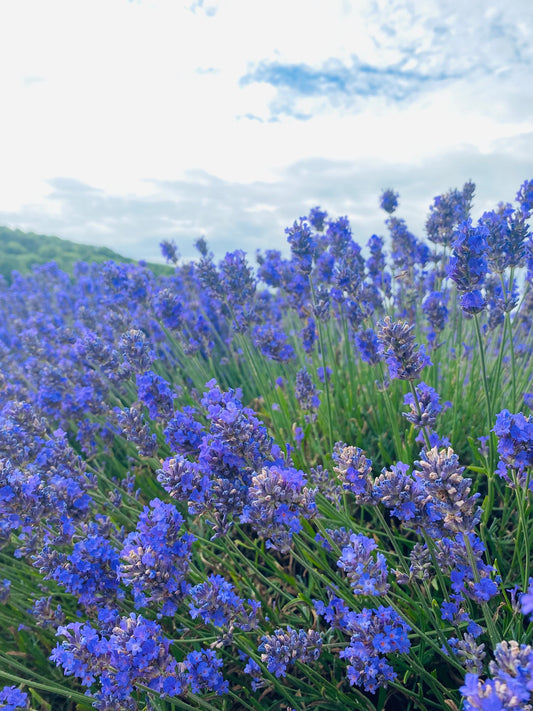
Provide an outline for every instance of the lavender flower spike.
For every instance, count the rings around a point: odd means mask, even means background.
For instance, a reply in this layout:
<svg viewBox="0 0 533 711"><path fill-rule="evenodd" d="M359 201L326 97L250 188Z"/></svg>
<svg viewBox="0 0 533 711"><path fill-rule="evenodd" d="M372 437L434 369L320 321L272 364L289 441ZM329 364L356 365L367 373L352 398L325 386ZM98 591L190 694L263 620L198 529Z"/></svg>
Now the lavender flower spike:
<svg viewBox="0 0 533 711"><path fill-rule="evenodd" d="M385 355L391 378L396 378L404 380L413 380L417 378L424 367L432 364L426 353L423 345L416 347L413 332L414 327L403 321L394 322L387 316L378 325L378 338L382 346Z"/></svg>

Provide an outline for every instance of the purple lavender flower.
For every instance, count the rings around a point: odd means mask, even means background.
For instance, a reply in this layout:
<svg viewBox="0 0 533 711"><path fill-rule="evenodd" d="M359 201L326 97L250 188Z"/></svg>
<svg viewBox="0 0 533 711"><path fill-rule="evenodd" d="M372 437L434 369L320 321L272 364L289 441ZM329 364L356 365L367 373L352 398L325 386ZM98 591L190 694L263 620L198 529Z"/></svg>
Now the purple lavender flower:
<svg viewBox="0 0 533 711"><path fill-rule="evenodd" d="M383 238L374 234L368 239L367 246L370 252L370 257L367 261L367 271L374 281L382 275L385 270L385 256L383 253L384 242Z"/></svg>
<svg viewBox="0 0 533 711"><path fill-rule="evenodd" d="M530 233L523 214L520 210L514 211L511 204L501 203L496 211L485 212L480 219L480 224L484 225L488 231L487 239L489 248L487 255L487 260L492 271L501 274L509 267L515 268L524 265L526 253L525 241Z"/></svg>
<svg viewBox="0 0 533 711"><path fill-rule="evenodd" d="M484 308L483 300L479 288L483 283L488 267L486 259L489 231L487 227L480 223L477 227L472 226L472 222L469 218L459 224L454 235L456 240L452 243L453 253L448 266L448 275L456 284L458 291L462 294L463 308L467 313L476 313Z"/></svg>
<svg viewBox="0 0 533 711"><path fill-rule="evenodd" d="M269 286L277 288L281 285L283 278L283 273L286 268L287 264L286 260L283 260L280 250L266 250L264 255L258 252L256 258L259 265L257 272L257 277Z"/></svg>
<svg viewBox="0 0 533 711"><path fill-rule="evenodd" d="M312 235L309 225L302 217L298 223L296 220L291 228L286 228L285 231L297 269L303 274L307 275L311 272L314 254L315 254L316 242Z"/></svg>
<svg viewBox="0 0 533 711"><path fill-rule="evenodd" d="M323 601L317 600L312 601L318 615L322 616L332 629L340 629L346 631L351 613L344 600L338 597L333 589L327 588L328 601L327 606Z"/></svg>
<svg viewBox="0 0 533 711"><path fill-rule="evenodd" d="M157 470L157 479L172 498L178 501L188 501L192 510L196 505L200 508L205 505L212 483L210 476L195 462L191 462L182 456L168 458L162 462L162 469Z"/></svg>
<svg viewBox="0 0 533 711"><path fill-rule="evenodd" d="M339 506L342 499L342 487L338 484L336 479L330 475L328 471L324 469L322 465L318 465L315 467L311 467L309 479L312 486L316 488L320 494L321 494L336 507Z"/></svg>
<svg viewBox="0 0 533 711"><path fill-rule="evenodd" d="M303 472L290 467L271 466L264 468L252 477L252 483L248 491L248 501L242 510L241 521L252 524L257 534L267 540L267 547L286 553L291 545L293 533L299 532L302 528L300 517L311 518L316 515L315 490L311 490L306 487Z"/></svg>
<svg viewBox="0 0 533 711"><path fill-rule="evenodd" d="M100 370L105 373L109 378L115 378L120 366L117 351L100 337L92 332L88 331L77 341L74 347L76 354L88 364L92 367Z"/></svg>
<svg viewBox="0 0 533 711"><path fill-rule="evenodd" d="M8 579L4 579L0 581L0 604L6 604L9 600L10 595L11 581Z"/></svg>
<svg viewBox="0 0 533 711"><path fill-rule="evenodd" d="M130 329L121 336L119 347L128 365L137 373L145 373L150 367L155 358L154 352L150 349L150 345L147 337L144 332L139 329Z"/></svg>
<svg viewBox="0 0 533 711"><path fill-rule="evenodd" d="M418 399L419 411L416 405L415 399L412 393L407 393L404 397L404 403L410 406L410 412L401 414L418 429L427 428L433 429L435 427L437 416L442 410L442 405L440 405L440 396L432 387L421 381L415 388Z"/></svg>
<svg viewBox="0 0 533 711"><path fill-rule="evenodd" d="M467 632L463 634L461 639L454 637L448 639L448 643L451 648L453 653L466 670L468 672L478 674L482 672L483 668L483 660L486 656L484 643L478 644L474 636Z"/></svg>
<svg viewBox="0 0 533 711"><path fill-rule="evenodd" d="M315 288L314 297L312 305L313 314L319 321L324 322L328 320L331 310L331 290L321 284Z"/></svg>
<svg viewBox="0 0 533 711"><path fill-rule="evenodd" d="M347 294L349 298L356 300L359 295L360 289L364 279L365 263L360 246L351 239L342 255L338 260L333 276L334 285L339 292Z"/></svg>
<svg viewBox="0 0 533 711"><path fill-rule="evenodd" d="M486 602L498 592L497 583L491 578L495 568L484 563L483 558L485 550L483 543L474 533L465 534L457 533L453 539L445 536L435 542L437 552L436 556L437 562L443 572L450 573L452 591L458 595L465 596L478 603ZM476 571L472 570L472 556L475 563Z"/></svg>
<svg viewBox="0 0 533 711"><path fill-rule="evenodd" d="M388 570L384 555L377 552L376 559L372 558L372 552L378 547L374 540L363 535L351 534L349 545L343 548L341 556L336 564L345 571L355 595L385 595L391 586L387 583Z"/></svg>
<svg viewBox="0 0 533 711"><path fill-rule="evenodd" d="M172 415L174 408L174 399L178 393L173 392L168 382L163 378L152 371L148 371L143 374L137 374L136 379L139 400L148 408L149 416L152 419L168 420Z"/></svg>
<svg viewBox="0 0 533 711"><path fill-rule="evenodd" d="M410 646L408 635L410 628L392 608L380 606L376 609L365 608L359 613L348 613L347 618L347 632L352 634L349 646L340 652L340 657L348 660L347 676L351 685L361 686L367 691L374 693L380 687L386 688L388 682L396 679L397 674L383 656L391 652L408 653Z"/></svg>
<svg viewBox="0 0 533 711"><path fill-rule="evenodd" d="M467 673L465 677L465 684L459 689L464 699L464 707L466 711L503 711L509 709L519 710L527 708L530 697L530 691L533 684L533 649L528 645L520 645L515 641L503 641L497 645L494 653L495 659L488 665L492 677L482 682L479 678L478 673Z"/></svg>
<svg viewBox="0 0 533 711"><path fill-rule="evenodd" d="M0 691L0 708L4 711L15 711L18 709L29 709L29 698L27 694L14 686L4 686Z"/></svg>
<svg viewBox="0 0 533 711"><path fill-rule="evenodd" d="M204 691L213 691L220 695L228 692L229 688L229 682L223 679L221 672L219 671L223 664L222 660L218 658L213 650L207 649L203 649L199 651L194 651L188 654L185 659L179 666L181 673L184 682L188 684L193 694L197 694Z"/></svg>
<svg viewBox="0 0 533 711"><path fill-rule="evenodd" d="M201 260L196 264L198 280L201 286L209 295L213 299L219 300L224 298L224 290L219 273L213 261L213 256L211 253L199 259Z"/></svg>
<svg viewBox="0 0 533 711"><path fill-rule="evenodd" d="M523 413L511 414L509 410L505 409L496 415L496 423L493 429L498 439L497 449L500 457L497 469L499 475L508 482L512 483L509 473L510 469L516 473L518 484L524 487L527 479L526 469L533 466L533 416L524 416ZM528 488L533 489L533 485L531 481Z"/></svg>
<svg viewBox="0 0 533 711"><path fill-rule="evenodd" d="M107 606L124 597L124 593L119 587L118 571L119 567L119 555L109 540L97 532L96 526L92 524L86 537L76 542L70 555L66 555L45 547L39 555L34 557L34 564L47 579L52 579L78 598L79 603L91 611L96 607Z"/></svg>
<svg viewBox="0 0 533 711"><path fill-rule="evenodd" d="M426 264L428 254L425 251L422 245L408 229L404 220L392 216L385 221L391 234L392 248L391 254L395 268L400 273L404 271L408 273L414 274L415 264L420 263Z"/></svg>
<svg viewBox="0 0 533 711"><path fill-rule="evenodd" d="M433 291L427 296L422 305L422 309L425 314L430 326L432 330L428 333L428 339L432 346L436 348L438 335L444 328L448 318L448 310L446 305L448 298L447 292L440 292Z"/></svg>
<svg viewBox="0 0 533 711"><path fill-rule="evenodd" d="M169 696L175 696L183 692L190 681L192 686L196 679L188 661L179 666L169 650L169 640L163 636L160 624L132 614L128 617L118 618L109 637L95 629L90 624L73 623L58 629L58 635L66 639L53 650L50 659L63 668L66 675L75 675L84 686L90 687L98 680L100 689L94 694L97 701L96 707L102 709L115 708L128 701L138 686L148 686L157 693Z"/></svg>
<svg viewBox="0 0 533 711"><path fill-rule="evenodd" d="M163 240L160 245L162 256L166 259L167 263L172 262L175 266L177 263L179 258L179 254L174 240Z"/></svg>
<svg viewBox="0 0 533 711"><path fill-rule="evenodd" d="M224 258L220 263L221 285L225 296L229 303L242 305L251 300L255 294L256 284L251 267L247 264L245 252L241 250L237 250L225 254Z"/></svg>
<svg viewBox="0 0 533 711"><path fill-rule="evenodd" d="M322 383L326 382L327 379L328 383L330 381L333 370L327 366L325 371L324 373L324 369L321 365L317 370L317 375L319 379Z"/></svg>
<svg viewBox="0 0 533 711"><path fill-rule="evenodd" d="M118 425L122 434L136 445L140 456L146 457L150 457L154 455L158 448L157 435L151 431L150 426L145 422L144 417L139 404L123 410L116 408L115 411Z"/></svg>
<svg viewBox="0 0 533 711"><path fill-rule="evenodd" d="M420 460L414 463L413 476L420 488L424 490L424 526L430 535L436 538L448 531L466 533L470 533L480 520L481 510L476 504L479 494L470 495L472 480L463 476L464 468L460 466L458 458L451 448L439 450L435 447L428 451L422 451Z"/></svg>
<svg viewBox="0 0 533 711"><path fill-rule="evenodd" d="M399 193L395 192L391 189L385 189L380 198L380 206L383 210L389 214L391 214L395 211L398 206Z"/></svg>
<svg viewBox="0 0 533 711"><path fill-rule="evenodd" d="M349 245L352 241L352 234L349 222L347 217L342 217L335 220L331 220L329 223L326 235L329 243L331 253L335 258L340 259L344 256Z"/></svg>
<svg viewBox="0 0 533 711"><path fill-rule="evenodd" d="M432 564L430 552L426 544L417 543L413 547L409 555L410 562L409 575L405 576L402 572L395 571L398 582L405 585L413 580L428 580L432 574Z"/></svg>
<svg viewBox="0 0 533 711"><path fill-rule="evenodd" d="M54 609L51 604L52 598L50 595L49 597L43 597L35 601L33 608L29 611L34 618L38 626L43 627L53 626L55 629L65 621L65 615L62 610L61 605L57 605Z"/></svg>
<svg viewBox="0 0 533 711"><path fill-rule="evenodd" d="M205 427L194 417L197 413L196 409L186 405L181 411L176 411L164 430L164 434L167 442L172 449L173 453L182 455L189 454L198 454L202 440L205 433Z"/></svg>
<svg viewBox="0 0 533 711"><path fill-rule="evenodd" d="M515 278L511 283L508 277L494 273L488 276L485 282L485 292L488 310L488 324L490 329L494 329L504 322L505 313L510 313L517 306L519 299L518 285Z"/></svg>
<svg viewBox="0 0 533 711"><path fill-rule="evenodd" d="M373 366L382 360L380 349L380 342L373 329L369 328L370 329L362 329L355 334L355 343L358 350L363 361Z"/></svg>
<svg viewBox="0 0 533 711"><path fill-rule="evenodd" d="M432 364L426 353L423 345L419 346L417 351L413 332L413 326L403 321L393 322L388 315L378 325L378 338L382 346L391 377L406 380L413 380L417 378L424 367Z"/></svg>
<svg viewBox="0 0 533 711"><path fill-rule="evenodd" d="M317 660L320 654L322 643L321 635L312 629L306 632L302 629L295 630L288 626L286 632L281 629L276 629L272 635L264 635L261 639L261 644L258 649L261 654L261 660L267 665L267 669L277 677L282 677L286 676L287 669L297 661L307 663Z"/></svg>
<svg viewBox="0 0 533 711"><path fill-rule="evenodd" d="M372 473L372 461L366 457L366 453L357 447L349 446L341 442L337 442L334 448L333 459L336 464L333 470L337 475L345 490L351 491L355 496L357 504L367 504L374 503L372 496L372 488L373 484Z"/></svg>
<svg viewBox="0 0 533 711"><path fill-rule="evenodd" d="M266 460L271 458L273 442L262 422L256 416L252 409L243 407L240 399L242 395L241 390L222 392L214 379L205 384L209 389L202 398L202 404L207 410L206 416L211 423L210 433L216 441L224 445L227 451L228 463L246 463L255 468L261 466ZM230 453L241 461L231 462ZM208 444L209 437L202 444Z"/></svg>
<svg viewBox="0 0 533 711"><path fill-rule="evenodd" d="M287 362L293 359L295 355L292 345L288 343L286 334L281 330L272 324L266 324L257 326L253 329L253 334L254 346L260 349L261 353L270 359L281 362Z"/></svg>
<svg viewBox="0 0 533 711"><path fill-rule="evenodd" d="M433 205L431 205L429 215L426 222L426 231L428 235L428 239L436 244L449 245L453 237L453 232L459 222L466 220L469 215L472 200L476 185L472 182L467 182L463 187L463 191L452 190L442 195L435 197Z"/></svg>
<svg viewBox="0 0 533 711"><path fill-rule="evenodd" d="M301 368L296 375L295 396L301 409L306 413L305 418L306 422L311 422L316 420L316 413L320 405L320 400L318 396L320 392L314 384L307 370Z"/></svg>
<svg viewBox="0 0 533 711"><path fill-rule="evenodd" d="M251 687L254 692L264 687L266 682L262 675L262 671L260 666L254 659L240 651L239 652L239 656L241 660L247 662L244 668L244 673L250 675L252 679L251 682Z"/></svg>
<svg viewBox="0 0 533 711"><path fill-rule="evenodd" d="M398 462L391 466L390 470L383 469L381 473L374 481L372 495L375 501L381 503L392 511L390 513L406 523L416 518L423 499L423 491L418 483L407 473L410 467L402 462Z"/></svg>
<svg viewBox="0 0 533 711"><path fill-rule="evenodd" d="M305 327L301 331L299 335L302 341L303 346L306 353L310 353L313 349L317 339L317 332L315 320L312 318L308 318Z"/></svg>
<svg viewBox="0 0 533 711"><path fill-rule="evenodd" d="M533 180L527 180L521 185L516 197L516 201L520 204L520 208L524 219L529 219L533 211Z"/></svg>
<svg viewBox="0 0 533 711"><path fill-rule="evenodd" d="M154 295L153 302L153 306L155 314L165 327L174 331L180 331L184 324L184 308L181 300L179 294L168 288L163 288Z"/></svg>
<svg viewBox="0 0 533 711"><path fill-rule="evenodd" d="M186 580L188 572L194 536L187 533L180 535L183 518L174 505L162 503L158 498L150 501L150 507L145 507L139 518L136 530L126 537L121 554L120 579L133 589L136 608L144 607L149 602L163 603L162 614L171 616L176 611L178 602L189 592L190 586Z"/></svg>
<svg viewBox="0 0 533 711"><path fill-rule="evenodd" d="M346 529L344 526L336 529L325 528L325 531L327 535L339 549L341 549L350 545L350 537L353 533L353 529ZM333 549L328 539L324 537L318 532L315 536L315 540L320 543L325 550L332 551Z"/></svg>
<svg viewBox="0 0 533 711"><path fill-rule="evenodd" d="M328 214L326 211L322 211L318 206L311 209L309 213L308 219L311 225L316 231L321 232L324 230L325 224Z"/></svg>
<svg viewBox="0 0 533 711"><path fill-rule="evenodd" d="M221 575L210 575L207 581L193 587L190 592L191 598L189 605L190 616L194 619L200 617L206 624L211 623L217 627L223 627L228 628L220 641L220 645L231 643L234 628L244 631L248 631L257 627L257 614L261 604L249 598L248 603L250 610L245 609L244 600L236 594L234 586L227 582Z"/></svg>
<svg viewBox="0 0 533 711"><path fill-rule="evenodd" d="M520 600L521 611L523 615L530 615L530 619L533 612L533 578L529 578L529 585L528 590L521 595Z"/></svg>
<svg viewBox="0 0 533 711"><path fill-rule="evenodd" d="M420 461L416 461L411 476L407 474L409 467L400 461L388 471L384 470L374 482L373 498L391 509L391 513L416 530L424 530L433 538L438 539L452 532L470 533L479 521L481 512L476 504L479 494L470 495L472 480L463 476L464 467L459 466L458 458L451 448L441 449L434 447L430 450L422 450Z"/></svg>
<svg viewBox="0 0 533 711"><path fill-rule="evenodd" d="M19 443L19 456L10 448L15 445L10 436L18 434L18 428L11 426L10 418L3 421L0 431L5 437L4 442L21 466L15 466L11 458L0 458L0 540L7 540L13 532L19 532L19 545L16 556L31 555L42 549L43 543L66 543L70 541L75 529L75 525L86 520L92 508L92 499L88 492L95 487L95 479L87 474L85 462L71 448L63 430L56 430L51 438L44 441L37 438L33 446L26 448L24 437ZM45 519L48 523L47 528L34 526L36 519Z"/></svg>
<svg viewBox="0 0 533 711"><path fill-rule="evenodd" d="M201 255L201 256L206 257L208 254L208 245L206 240L203 236L195 240L194 245L195 247Z"/></svg>
<svg viewBox="0 0 533 711"><path fill-rule="evenodd" d="M486 302L480 290L475 289L462 295L460 299L460 305L464 313L472 315L479 313L484 310L486 306Z"/></svg>

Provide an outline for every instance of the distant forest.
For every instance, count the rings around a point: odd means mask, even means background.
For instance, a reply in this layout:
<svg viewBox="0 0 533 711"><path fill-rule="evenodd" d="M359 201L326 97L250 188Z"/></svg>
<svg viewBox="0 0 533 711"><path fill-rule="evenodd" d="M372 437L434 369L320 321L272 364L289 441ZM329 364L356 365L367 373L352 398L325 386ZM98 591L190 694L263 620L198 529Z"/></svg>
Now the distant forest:
<svg viewBox="0 0 533 711"><path fill-rule="evenodd" d="M0 273L9 283L11 279L11 274L14 269L22 274L30 273L34 265L44 264L53 261L65 272L72 273L73 265L77 262L82 261L90 263L112 260L121 263L135 263L135 260L124 257L108 248L79 244L57 237L25 232L0 226ZM173 268L164 265L149 263L146 265L156 274L172 274Z"/></svg>

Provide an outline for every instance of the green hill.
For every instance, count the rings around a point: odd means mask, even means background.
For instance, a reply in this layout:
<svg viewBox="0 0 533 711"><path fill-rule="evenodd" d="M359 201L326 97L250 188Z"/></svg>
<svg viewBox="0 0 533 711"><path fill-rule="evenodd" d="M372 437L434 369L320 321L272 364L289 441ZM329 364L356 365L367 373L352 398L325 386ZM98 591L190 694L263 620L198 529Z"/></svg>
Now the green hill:
<svg viewBox="0 0 533 711"><path fill-rule="evenodd" d="M0 226L0 272L9 283L11 276L11 271L16 270L23 274L31 272L32 266L53 261L65 272L71 273L74 263L79 261L92 262L102 262L110 260L121 263L136 263L135 260L124 257L108 248L79 244L58 237L25 232ZM174 269L165 265L149 263L148 265L155 274L171 274Z"/></svg>

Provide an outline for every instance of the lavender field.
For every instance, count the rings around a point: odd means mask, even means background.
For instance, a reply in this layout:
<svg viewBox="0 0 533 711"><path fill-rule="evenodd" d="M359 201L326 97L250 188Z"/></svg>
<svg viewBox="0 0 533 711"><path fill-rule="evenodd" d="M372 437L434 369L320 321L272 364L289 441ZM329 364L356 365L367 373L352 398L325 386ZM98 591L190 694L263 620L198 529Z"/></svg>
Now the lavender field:
<svg viewBox="0 0 533 711"><path fill-rule="evenodd" d="M156 276L145 265L77 263L70 275L52 263L0 284L0 709L138 711L177 709L276 711L532 709L533 681L532 475L533 471L533 179L519 186L513 203L501 203L474 221L475 187L471 182L437 197L428 209L424 236L415 237L401 216L397 193L387 189L380 198L387 236L353 236L348 220L315 208L287 228L288 257L273 249L250 256L237 249L218 261L200 238L197 260L184 262L172 241L160 246L174 274Z"/></svg>

